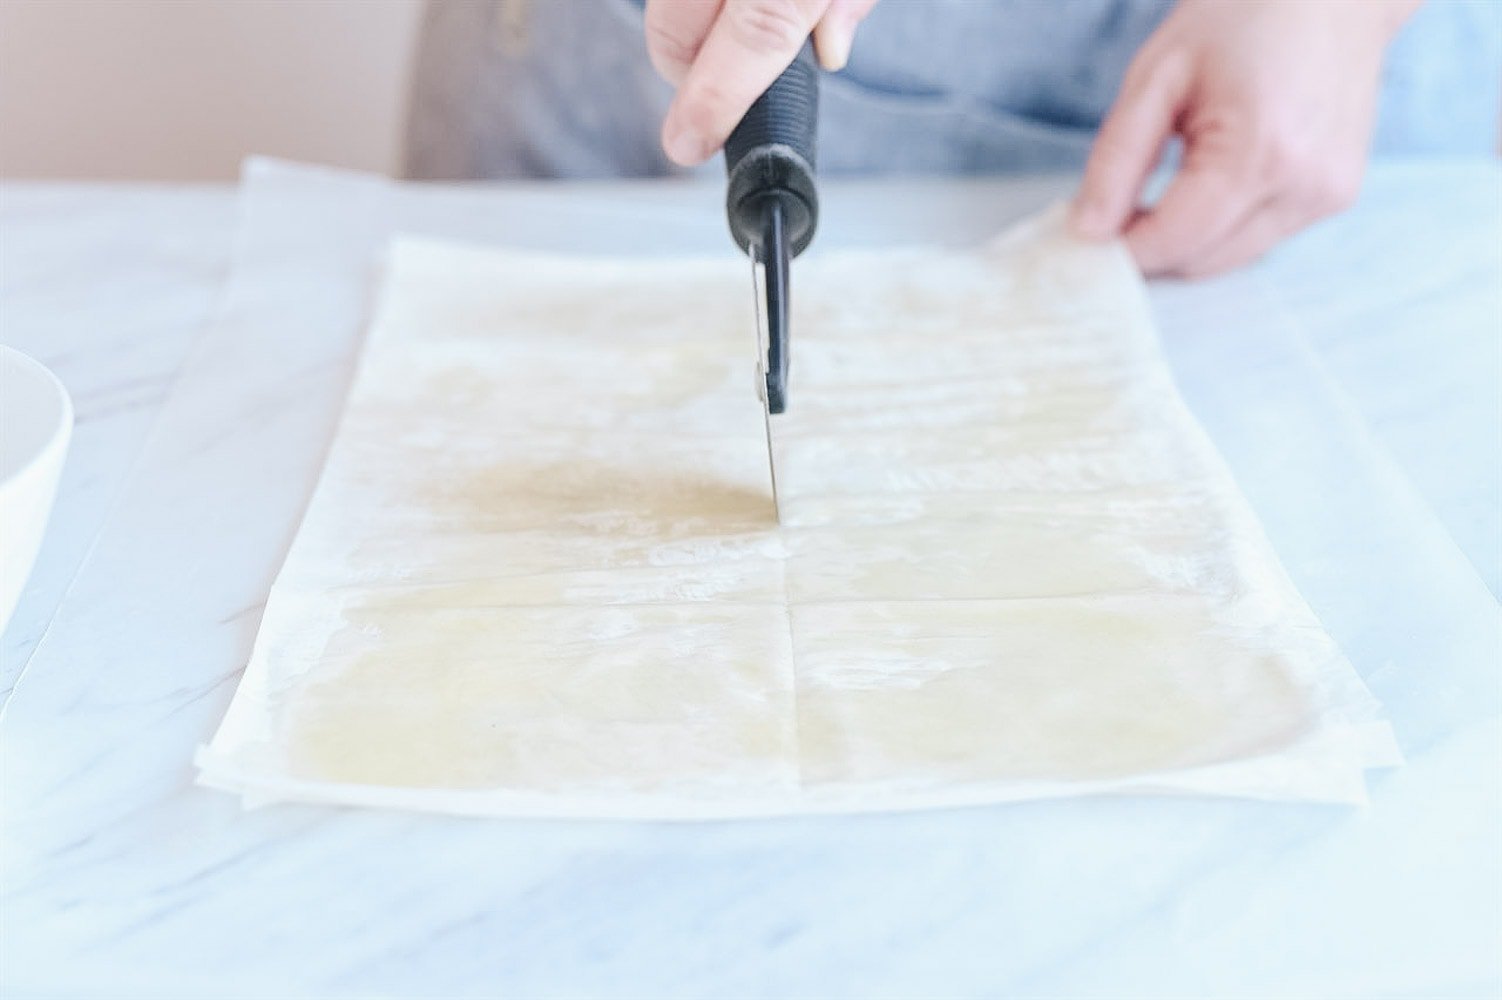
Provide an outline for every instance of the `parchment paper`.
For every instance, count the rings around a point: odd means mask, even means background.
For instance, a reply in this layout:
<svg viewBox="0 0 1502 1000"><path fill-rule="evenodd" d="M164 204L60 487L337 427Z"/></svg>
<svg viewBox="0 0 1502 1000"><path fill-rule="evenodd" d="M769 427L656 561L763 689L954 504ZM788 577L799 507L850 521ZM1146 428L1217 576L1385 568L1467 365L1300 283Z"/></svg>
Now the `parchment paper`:
<svg viewBox="0 0 1502 1000"><path fill-rule="evenodd" d="M1289 583L1219 459L1178 398L1156 344L1139 279L1121 249L1072 243L1052 212L981 251L846 253L800 263L797 273L792 409L775 420L783 524L774 522L755 378L748 279L736 261L623 263L398 240L348 409L308 515L271 595L251 663L219 734L200 756L201 781L259 800L305 799L472 813L686 818L915 807L1130 789L1357 802L1365 767L1397 760L1375 703Z"/></svg>

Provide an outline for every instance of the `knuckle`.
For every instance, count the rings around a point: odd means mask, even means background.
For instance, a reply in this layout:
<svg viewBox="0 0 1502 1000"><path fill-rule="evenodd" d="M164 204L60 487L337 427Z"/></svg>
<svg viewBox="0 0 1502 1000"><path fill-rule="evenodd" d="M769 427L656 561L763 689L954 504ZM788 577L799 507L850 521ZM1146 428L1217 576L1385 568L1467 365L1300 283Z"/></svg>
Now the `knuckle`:
<svg viewBox="0 0 1502 1000"><path fill-rule="evenodd" d="M1320 217L1336 213L1350 207L1359 193L1361 180L1361 165L1335 161L1321 143L1312 138L1302 138L1286 132L1269 134L1258 144L1257 173L1269 190L1283 193Z"/></svg>
<svg viewBox="0 0 1502 1000"><path fill-rule="evenodd" d="M656 20L648 20L645 25L645 32L648 51L656 60L672 65L682 66L692 63L698 51L698 45L682 36L675 28Z"/></svg>
<svg viewBox="0 0 1502 1000"><path fill-rule="evenodd" d="M773 52L793 50L802 45L810 30L814 19L809 4L800 0L733 0L726 9L736 41L748 49L757 52Z"/></svg>
<svg viewBox="0 0 1502 1000"><path fill-rule="evenodd" d="M1310 160L1305 145L1297 141L1284 132L1276 129L1262 129L1255 143L1256 155L1254 159L1257 174L1272 188L1282 188L1297 180L1305 171Z"/></svg>
<svg viewBox="0 0 1502 1000"><path fill-rule="evenodd" d="M1215 108L1199 112L1194 116L1186 142L1185 164L1224 175L1242 186L1260 186L1281 168L1268 158L1268 145L1256 125L1245 112L1236 108Z"/></svg>

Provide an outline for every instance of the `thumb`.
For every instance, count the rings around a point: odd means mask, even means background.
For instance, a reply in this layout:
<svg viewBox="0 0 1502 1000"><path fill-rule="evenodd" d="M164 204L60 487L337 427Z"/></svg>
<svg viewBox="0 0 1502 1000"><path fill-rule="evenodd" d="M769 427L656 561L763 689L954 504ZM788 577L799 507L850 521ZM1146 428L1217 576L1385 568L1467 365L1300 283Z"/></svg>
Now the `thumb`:
<svg viewBox="0 0 1502 1000"><path fill-rule="evenodd" d="M1189 86L1188 62L1153 57L1144 52L1128 71L1116 101L1104 121L1092 147L1081 186L1071 208L1071 224L1078 235L1092 240L1115 237L1133 214L1142 189L1174 125Z"/></svg>
<svg viewBox="0 0 1502 1000"><path fill-rule="evenodd" d="M688 166L703 162L719 148L752 104L791 63L830 4L830 0L726 0L668 111L663 128L663 146L669 157L680 165Z"/></svg>
<svg viewBox="0 0 1502 1000"><path fill-rule="evenodd" d="M814 30L815 47L821 65L826 71L835 72L843 69L848 61L857 27L875 6L877 0L834 0Z"/></svg>

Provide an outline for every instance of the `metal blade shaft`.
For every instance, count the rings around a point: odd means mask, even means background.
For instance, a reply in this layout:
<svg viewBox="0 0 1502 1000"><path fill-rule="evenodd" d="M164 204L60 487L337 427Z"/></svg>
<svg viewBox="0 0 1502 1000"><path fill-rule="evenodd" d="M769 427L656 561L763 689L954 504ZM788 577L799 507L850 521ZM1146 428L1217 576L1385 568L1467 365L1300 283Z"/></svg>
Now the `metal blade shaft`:
<svg viewBox="0 0 1502 1000"><path fill-rule="evenodd" d="M766 269L756 255L752 255L752 271L758 346L758 361L756 375L758 397L761 404L766 442L769 473L775 515L780 523L780 510L770 416L769 393L771 382L769 367L769 341Z"/></svg>

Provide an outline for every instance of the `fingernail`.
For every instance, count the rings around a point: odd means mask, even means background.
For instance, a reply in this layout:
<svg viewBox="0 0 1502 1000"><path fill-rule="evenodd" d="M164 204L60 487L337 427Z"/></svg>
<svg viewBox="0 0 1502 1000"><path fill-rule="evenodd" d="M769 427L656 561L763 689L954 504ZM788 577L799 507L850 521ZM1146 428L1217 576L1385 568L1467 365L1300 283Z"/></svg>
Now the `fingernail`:
<svg viewBox="0 0 1502 1000"><path fill-rule="evenodd" d="M815 28L815 48L822 68L829 72L837 72L845 68L848 62L853 42L854 28L841 23L835 23L831 18L827 18Z"/></svg>
<svg viewBox="0 0 1502 1000"><path fill-rule="evenodd" d="M670 159L681 166L694 166L706 159L708 154L703 139L687 126L676 122L669 124L663 142L664 150Z"/></svg>

